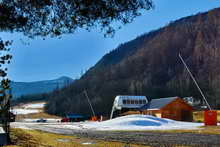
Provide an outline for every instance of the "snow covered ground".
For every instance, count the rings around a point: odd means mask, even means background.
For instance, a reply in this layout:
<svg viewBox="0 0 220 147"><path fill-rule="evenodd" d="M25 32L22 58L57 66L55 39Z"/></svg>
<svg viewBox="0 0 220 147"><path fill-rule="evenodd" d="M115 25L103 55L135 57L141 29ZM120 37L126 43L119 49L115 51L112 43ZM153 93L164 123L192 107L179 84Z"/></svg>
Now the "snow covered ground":
<svg viewBox="0 0 220 147"><path fill-rule="evenodd" d="M167 119L163 119L148 115L130 115L126 116L120 117L114 119L101 122L93 122L89 121L85 122L63 123L16 123L12 124L13 127L28 128L29 125L33 130L34 126L38 127L38 128L42 126L42 127L53 130L54 129L58 129L63 130L61 129L74 130L97 130L101 131L108 130L132 130L136 131L155 130L177 130L181 129L185 130L198 129L199 126L203 126L203 123L182 122Z"/></svg>
<svg viewBox="0 0 220 147"><path fill-rule="evenodd" d="M12 109L11 112L17 115L20 114L24 114L37 113L41 112L41 110L33 109L27 109L17 108L19 109L15 108L17 109Z"/></svg>
<svg viewBox="0 0 220 147"><path fill-rule="evenodd" d="M11 112L17 115L20 114L24 114L22 115L33 113L38 113L43 111L39 109L43 109L46 103L45 102L41 102L41 103L26 104L25 104L21 106L20 105L18 109L17 107L11 109Z"/></svg>
<svg viewBox="0 0 220 147"><path fill-rule="evenodd" d="M65 128L74 129L80 129L99 130L140 130L162 130L181 129L197 129L198 127L203 125L203 123L199 123L185 122L176 121L168 119L158 118L153 116L147 115L126 115L128 116L119 117L114 119L101 122L87 122L77 123L62 125L53 125L53 127Z"/></svg>
<svg viewBox="0 0 220 147"><path fill-rule="evenodd" d="M200 123L195 123L183 122L175 121L167 119L163 119L148 115L129 115L127 116L119 117L114 119L101 122L99 122L92 124L88 124L84 125L85 128L99 130L154 130L181 129L194 129L198 127L199 126L204 125Z"/></svg>
<svg viewBox="0 0 220 147"><path fill-rule="evenodd" d="M0 129L0 134L5 133L5 132L1 126Z"/></svg>
<svg viewBox="0 0 220 147"><path fill-rule="evenodd" d="M34 109L45 108L43 107L47 104L44 102L40 103L28 104L26 104L22 106L26 109L32 108L30 109Z"/></svg>

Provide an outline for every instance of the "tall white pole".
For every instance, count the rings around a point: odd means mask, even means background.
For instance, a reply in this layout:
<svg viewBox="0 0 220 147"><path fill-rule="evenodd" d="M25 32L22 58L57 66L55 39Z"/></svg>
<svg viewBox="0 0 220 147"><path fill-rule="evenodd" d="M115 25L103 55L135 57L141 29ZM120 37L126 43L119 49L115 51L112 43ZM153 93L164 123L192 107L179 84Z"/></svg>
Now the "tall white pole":
<svg viewBox="0 0 220 147"><path fill-rule="evenodd" d="M110 119L112 119L114 111L114 104L113 102L112 110L110 115Z"/></svg>
<svg viewBox="0 0 220 147"><path fill-rule="evenodd" d="M187 65L183 59L180 53L179 52L179 57L187 70L191 77L198 89L203 98L207 105L210 110L211 110L211 108L208 102L207 101L207 100L201 89L198 84L196 80L189 69Z"/></svg>
<svg viewBox="0 0 220 147"><path fill-rule="evenodd" d="M89 104L93 114L93 116L96 116L93 108L91 102L89 98L86 90L84 90L84 92Z"/></svg>

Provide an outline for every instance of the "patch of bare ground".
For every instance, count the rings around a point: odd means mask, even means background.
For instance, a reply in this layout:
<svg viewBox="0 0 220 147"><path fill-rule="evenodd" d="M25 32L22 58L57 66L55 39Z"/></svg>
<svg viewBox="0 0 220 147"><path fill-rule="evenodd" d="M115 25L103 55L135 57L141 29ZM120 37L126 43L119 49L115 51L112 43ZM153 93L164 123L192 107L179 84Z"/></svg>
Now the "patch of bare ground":
<svg viewBox="0 0 220 147"><path fill-rule="evenodd" d="M134 143L136 144L149 146L156 147L175 147L179 146L198 147L220 147L220 126L210 126L208 127L202 127L197 130L178 130L156 131L94 131L88 130L80 131L74 130L70 133L76 136L87 138L100 140L109 141L113 141L127 143ZM54 133L59 132L59 130L54 130ZM65 129L61 131L65 134Z"/></svg>
<svg viewBox="0 0 220 147"><path fill-rule="evenodd" d="M62 118L54 115L51 115L44 112L39 112L41 113L36 113L21 115L16 115L16 121L19 121L25 119L30 119L45 118L45 119L48 118L58 119Z"/></svg>
<svg viewBox="0 0 220 147"><path fill-rule="evenodd" d="M94 139L99 139L107 141L117 141L127 143L136 143L142 145L154 146L156 147L158 146L163 147L168 147L173 146L171 147L179 146L183 146L204 147L219 147L220 145L220 135L212 134L208 134L188 133L184 133L186 132L181 133L177 133L173 132L172 133L160 132L82 132L74 133L82 137L86 137Z"/></svg>

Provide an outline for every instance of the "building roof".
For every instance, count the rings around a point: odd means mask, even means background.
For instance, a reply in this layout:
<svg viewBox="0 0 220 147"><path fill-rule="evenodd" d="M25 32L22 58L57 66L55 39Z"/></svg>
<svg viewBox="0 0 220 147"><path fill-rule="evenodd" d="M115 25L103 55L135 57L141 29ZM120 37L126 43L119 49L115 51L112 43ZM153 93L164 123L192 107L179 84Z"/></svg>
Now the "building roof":
<svg viewBox="0 0 220 147"><path fill-rule="evenodd" d="M156 110L160 109L173 101L178 98L180 97L167 97L169 98L165 98L153 99L148 103L140 108L142 110L149 109L147 110L152 110L152 109Z"/></svg>
<svg viewBox="0 0 220 147"><path fill-rule="evenodd" d="M146 99L147 100L146 96L138 96L124 95L119 95L114 98L116 99Z"/></svg>
<svg viewBox="0 0 220 147"><path fill-rule="evenodd" d="M73 114L67 114L66 117L69 118L75 118L73 119L78 118L84 118L84 116L83 115Z"/></svg>

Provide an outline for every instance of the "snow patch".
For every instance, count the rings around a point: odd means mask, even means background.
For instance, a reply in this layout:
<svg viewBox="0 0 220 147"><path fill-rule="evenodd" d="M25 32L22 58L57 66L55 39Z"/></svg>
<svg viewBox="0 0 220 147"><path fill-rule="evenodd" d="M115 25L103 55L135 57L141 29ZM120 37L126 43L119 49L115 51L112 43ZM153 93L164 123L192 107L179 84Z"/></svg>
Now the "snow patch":
<svg viewBox="0 0 220 147"><path fill-rule="evenodd" d="M83 128L96 130L163 130L182 129L197 129L198 127L203 125L203 123L199 123L185 122L176 121L168 119L158 118L153 116L147 115L129 115L127 116L119 117L114 119L101 122L96 122L88 124L84 124L83 127Z"/></svg>
<svg viewBox="0 0 220 147"><path fill-rule="evenodd" d="M90 145L95 143L89 142L80 143L83 145Z"/></svg>
<svg viewBox="0 0 220 147"><path fill-rule="evenodd" d="M11 112L17 115L19 114L23 114L24 116L24 114L37 113L41 112L41 110L33 109L12 109Z"/></svg>
<svg viewBox="0 0 220 147"><path fill-rule="evenodd" d="M43 107L47 104L44 102L40 103L30 104L25 104L24 107L26 109L30 109L28 108L34 109L45 108Z"/></svg>
<svg viewBox="0 0 220 147"><path fill-rule="evenodd" d="M46 103L44 102L40 102L42 103L27 104L25 104L19 107L12 108L10 111L15 114L17 115L19 114L26 115L24 114L38 113L42 112L42 110L38 110L44 108L44 107Z"/></svg>
<svg viewBox="0 0 220 147"><path fill-rule="evenodd" d="M1 126L0 128L0 134L6 133L5 132L4 130Z"/></svg>
<svg viewBox="0 0 220 147"><path fill-rule="evenodd" d="M57 139L58 142L64 142L64 143L72 141L69 139Z"/></svg>

